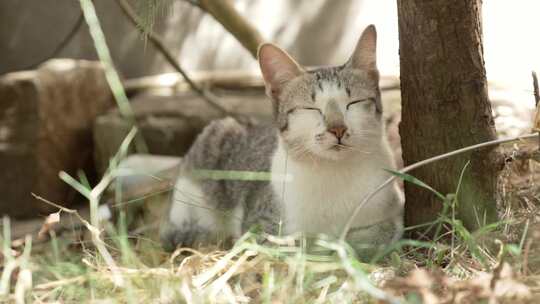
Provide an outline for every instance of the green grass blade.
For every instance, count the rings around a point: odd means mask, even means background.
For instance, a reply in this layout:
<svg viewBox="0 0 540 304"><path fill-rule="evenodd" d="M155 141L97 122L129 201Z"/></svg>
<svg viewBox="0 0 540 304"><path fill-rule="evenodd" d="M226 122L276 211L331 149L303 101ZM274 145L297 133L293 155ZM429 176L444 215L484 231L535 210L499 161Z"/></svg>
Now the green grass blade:
<svg viewBox="0 0 540 304"><path fill-rule="evenodd" d="M432 192L443 201L447 198L427 184L413 176L406 173L401 173L401 172L388 169L384 170L398 177L407 182L409 182L413 184L428 190Z"/></svg>
<svg viewBox="0 0 540 304"><path fill-rule="evenodd" d="M91 198L91 190L87 188L75 179L65 172L61 171L59 174L60 179L61 179L77 191L88 199L90 200Z"/></svg>
<svg viewBox="0 0 540 304"><path fill-rule="evenodd" d="M119 76L114 67L113 60L106 42L105 36L103 32L93 4L91 0L79 0L82 11L90 32L98 57L104 68L107 81L115 99L119 110L123 117L127 119L132 126L136 126L135 116L128 99ZM137 151L144 152L148 150L141 135L136 142Z"/></svg>

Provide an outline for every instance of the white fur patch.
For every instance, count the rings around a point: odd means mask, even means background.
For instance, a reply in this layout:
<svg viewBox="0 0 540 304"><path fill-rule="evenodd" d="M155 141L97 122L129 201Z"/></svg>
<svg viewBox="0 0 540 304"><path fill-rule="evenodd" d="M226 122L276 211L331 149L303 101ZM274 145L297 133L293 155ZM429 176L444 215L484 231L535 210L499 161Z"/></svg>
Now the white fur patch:
<svg viewBox="0 0 540 304"><path fill-rule="evenodd" d="M179 178L176 183L169 217L170 222L178 228L189 227L189 225L183 225L195 220L199 226L209 231L218 233L224 238L232 236L239 237L242 233L241 229L244 212L244 207L239 203L231 213L227 213L223 211L216 210L213 206L209 205L204 194L199 186L188 178Z"/></svg>
<svg viewBox="0 0 540 304"><path fill-rule="evenodd" d="M289 158L281 142L273 158L272 173L292 175L292 181L288 182L273 180L272 184L276 195L280 198L283 212L282 216L284 233L289 234L297 232L303 232L311 234L321 233L337 237L341 233L344 226L355 208L369 192L388 178L388 174L382 168L392 168L389 151L381 147L379 156L371 156L364 161L361 157L343 161L323 161L311 163L302 163ZM399 200L399 195L392 186L376 195L355 219L353 227L361 227L392 219L400 214L402 206Z"/></svg>

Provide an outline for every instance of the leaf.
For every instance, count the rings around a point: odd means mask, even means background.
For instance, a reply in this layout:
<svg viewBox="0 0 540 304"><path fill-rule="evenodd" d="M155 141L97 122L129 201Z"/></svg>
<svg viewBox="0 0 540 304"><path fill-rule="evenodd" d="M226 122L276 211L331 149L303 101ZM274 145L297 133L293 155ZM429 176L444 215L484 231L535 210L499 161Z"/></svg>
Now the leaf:
<svg viewBox="0 0 540 304"><path fill-rule="evenodd" d="M88 199L92 198L91 197L91 191L68 174L64 171L60 171L59 174L60 179L61 179L72 187L77 191Z"/></svg>
<svg viewBox="0 0 540 304"><path fill-rule="evenodd" d="M46 238L49 231L53 230L56 225L60 222L60 212L62 211L57 211L59 212L49 214L46 218L38 233L38 239L42 240Z"/></svg>

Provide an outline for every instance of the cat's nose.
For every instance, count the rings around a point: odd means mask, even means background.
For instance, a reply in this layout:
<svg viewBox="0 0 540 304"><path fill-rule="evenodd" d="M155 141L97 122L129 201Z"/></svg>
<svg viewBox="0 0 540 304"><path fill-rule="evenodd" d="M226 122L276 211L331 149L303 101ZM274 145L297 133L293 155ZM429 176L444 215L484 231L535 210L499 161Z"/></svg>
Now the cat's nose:
<svg viewBox="0 0 540 304"><path fill-rule="evenodd" d="M329 128L329 130L328 131L336 136L337 139L341 139L345 134L347 130L347 127L340 125L342 126L336 126Z"/></svg>

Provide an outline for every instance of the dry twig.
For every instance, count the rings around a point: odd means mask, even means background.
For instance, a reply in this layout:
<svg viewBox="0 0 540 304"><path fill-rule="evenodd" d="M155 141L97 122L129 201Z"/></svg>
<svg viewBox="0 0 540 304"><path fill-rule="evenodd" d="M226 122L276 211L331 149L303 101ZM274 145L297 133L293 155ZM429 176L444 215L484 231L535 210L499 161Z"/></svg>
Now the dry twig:
<svg viewBox="0 0 540 304"><path fill-rule="evenodd" d="M215 95L205 90L193 81L177 61L169 49L165 45L162 38L152 30L150 29L146 31L142 26L139 18L126 0L116 0L118 4L130 22L142 33L146 34L149 40L164 57L169 64L179 73L183 76L186 82L192 89L194 91L213 107L224 115L235 117L236 119L243 120L238 114L232 113L219 104Z"/></svg>
<svg viewBox="0 0 540 304"><path fill-rule="evenodd" d="M73 26L67 34L53 50L50 54L45 57L22 68L24 70L33 69L50 59L58 56L71 41L78 32L84 22L84 16L82 11Z"/></svg>
<svg viewBox="0 0 540 304"><path fill-rule="evenodd" d="M113 275L113 281L117 287L123 287L125 283L123 278L116 263L106 248L105 243L100 237L101 231L96 227L91 224L77 212L77 210L67 208L55 203L48 200L33 193L31 193L34 198L57 208L61 211L74 215L84 224L91 234L93 242L96 248L103 258L109 269Z"/></svg>
<svg viewBox="0 0 540 304"><path fill-rule="evenodd" d="M256 60L258 48L264 41L262 35L241 15L238 12L233 6L232 1L224 0L200 0L196 1L188 1L188 2L197 6L212 16L248 50Z"/></svg>

